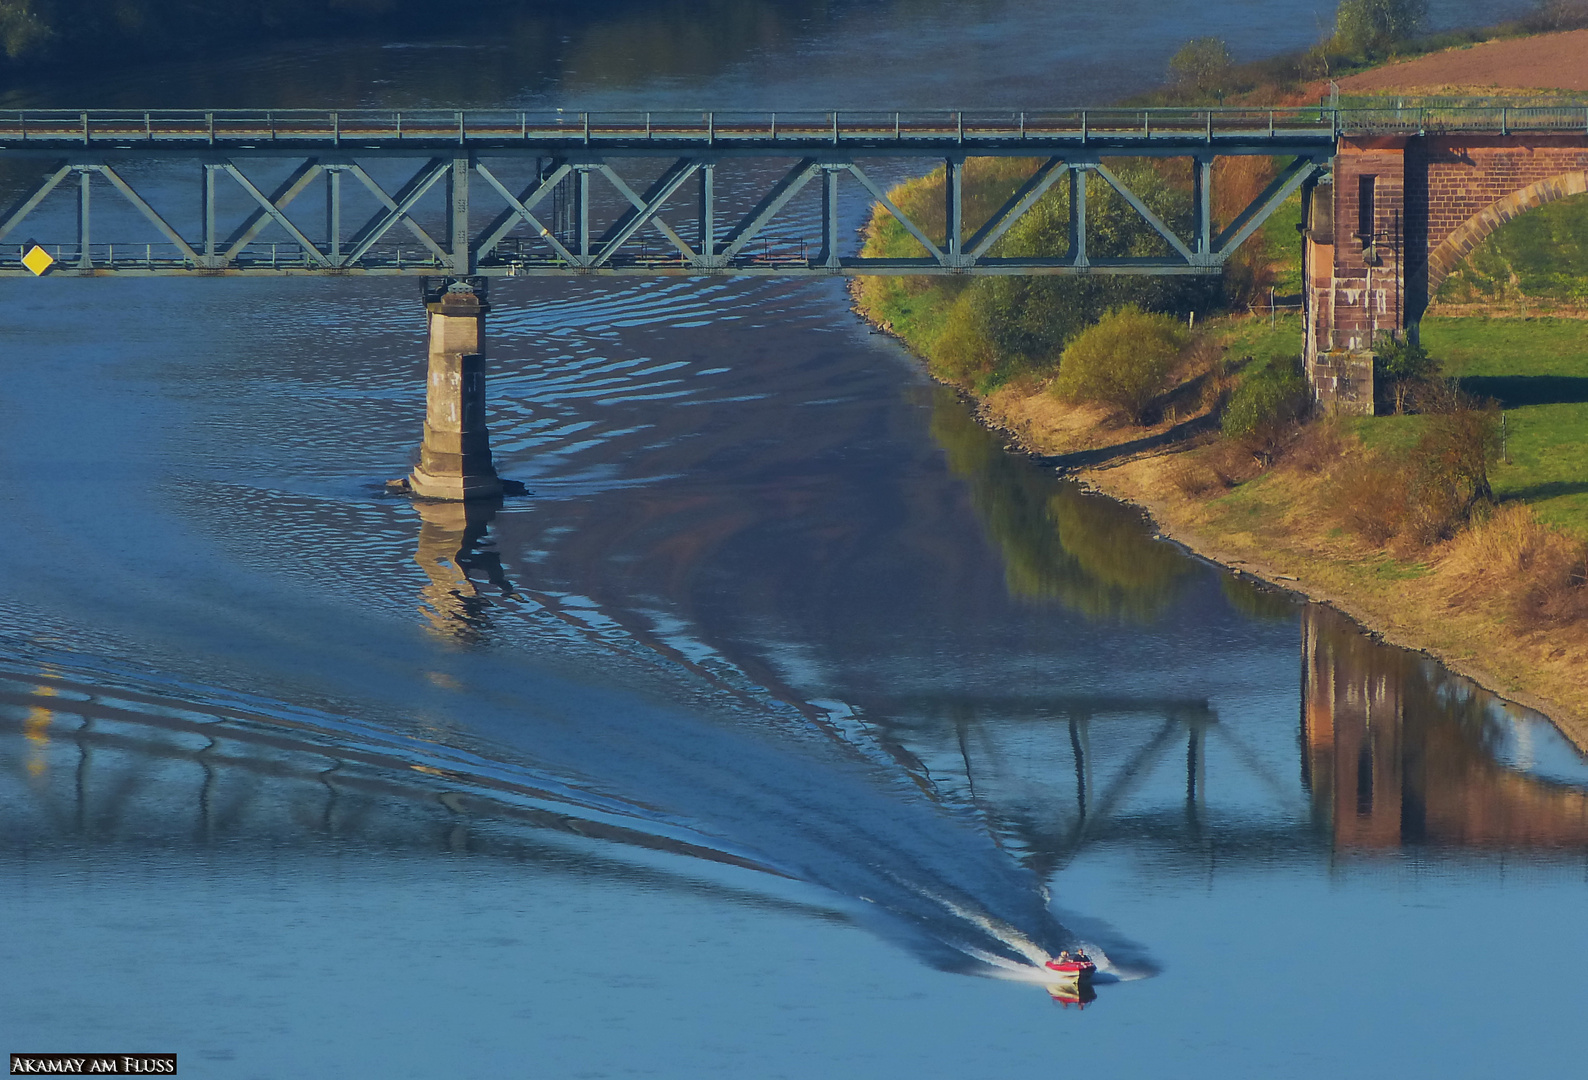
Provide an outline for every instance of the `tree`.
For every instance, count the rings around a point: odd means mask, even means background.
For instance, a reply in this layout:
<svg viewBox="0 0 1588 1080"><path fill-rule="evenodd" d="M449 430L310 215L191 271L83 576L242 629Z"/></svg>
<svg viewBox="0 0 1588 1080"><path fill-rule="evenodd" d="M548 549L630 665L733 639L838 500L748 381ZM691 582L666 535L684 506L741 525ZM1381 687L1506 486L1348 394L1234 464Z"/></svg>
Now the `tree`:
<svg viewBox="0 0 1588 1080"><path fill-rule="evenodd" d="M1428 12L1428 0L1342 0L1337 11L1333 46L1335 51L1351 56L1367 57L1385 53L1414 36L1425 24Z"/></svg>
<svg viewBox="0 0 1588 1080"><path fill-rule="evenodd" d="M1109 405L1126 414L1134 423L1141 424L1152 401L1165 392L1181 355L1193 339L1191 333L1175 319L1166 315L1148 313L1131 304L1109 312L1096 324L1077 335L1063 353L1053 392L1063 400Z"/></svg>
<svg viewBox="0 0 1588 1080"><path fill-rule="evenodd" d="M1168 72L1171 83L1184 94L1195 97L1213 97L1222 102L1228 90L1228 82L1233 62L1226 43L1218 37L1202 37L1190 40L1177 51L1169 61Z"/></svg>

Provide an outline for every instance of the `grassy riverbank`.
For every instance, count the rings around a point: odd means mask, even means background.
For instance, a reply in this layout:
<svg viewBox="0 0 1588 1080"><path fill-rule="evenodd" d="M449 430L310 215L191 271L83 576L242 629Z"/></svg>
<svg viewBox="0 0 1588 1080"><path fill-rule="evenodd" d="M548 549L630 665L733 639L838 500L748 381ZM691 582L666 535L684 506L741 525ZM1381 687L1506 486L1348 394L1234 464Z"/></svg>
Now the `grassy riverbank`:
<svg viewBox="0 0 1588 1080"><path fill-rule="evenodd" d="M1026 279L868 279L853 286L857 311L902 339L941 378L975 399L979 418L1033 452L1056 457L1100 491L1147 508L1163 532L1208 557L1335 605L1393 641L1429 652L1492 689L1547 712L1578 745L1588 750L1588 359L1588 285L1580 254L1588 248L1588 195L1524 216L1494 233L1446 282L1422 326L1422 342L1439 367L1392 416L1285 421L1258 438L1220 435L1221 415L1244 381L1289 369L1302 345L1298 315L1253 315L1269 296L1299 292L1298 199L1274 216L1220 282L1076 278ZM1059 378L1069 343L1107 311L1128 303L1187 322L1195 315L1203 336L1184 355L1153 407L1132 418L1102 404L1061 400ZM1108 163L1172 227L1185 217L1191 185L1170 164ZM967 164L967 223L974 228L1035 165L1008 161L979 167ZM1006 240L1010 252L1062 255L1068 208L1060 190ZM1095 200L1099 246L1110 254L1150 254L1153 242L1105 187ZM1216 215L1226 220L1271 176L1272 163L1250 159L1215 176ZM940 173L905 182L890 194L896 205L926 222L943 201ZM903 228L879 210L865 234L868 255L919 255ZM1430 510L1429 487L1443 485L1444 507ZM1464 447L1449 440L1463 424L1473 434Z"/></svg>
<svg viewBox="0 0 1588 1080"><path fill-rule="evenodd" d="M1095 488L1148 509L1163 532L1204 556L1331 603L1397 643L1427 651L1498 692L1547 712L1578 745L1588 749L1588 622L1580 576L1583 541L1588 534L1588 321L1434 318L1425 323L1425 339L1446 357L1446 371L1471 390L1498 395L1505 409L1506 453L1489 471L1497 502L1450 538L1429 543L1370 542L1347 524L1356 496L1347 488L1351 464L1372 448L1411 442L1426 416L1357 418L1318 425L1272 467L1205 486L1185 482L1189 471L1227 467L1228 446L1217 442L1129 460L1081 474ZM1220 328L1227 341L1255 350L1287 348L1298 328L1282 324L1274 331L1246 319Z"/></svg>

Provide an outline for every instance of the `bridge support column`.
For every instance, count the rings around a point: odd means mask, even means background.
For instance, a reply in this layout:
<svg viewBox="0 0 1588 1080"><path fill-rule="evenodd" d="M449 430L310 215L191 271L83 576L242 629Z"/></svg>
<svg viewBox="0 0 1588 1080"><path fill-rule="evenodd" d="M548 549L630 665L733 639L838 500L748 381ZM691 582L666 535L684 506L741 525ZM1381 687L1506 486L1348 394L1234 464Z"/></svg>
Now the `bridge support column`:
<svg viewBox="0 0 1588 1080"><path fill-rule="evenodd" d="M429 348L425 424L419 464L406 479L410 493L425 498L455 501L499 497L505 490L494 469L485 420L484 320L490 306L466 282L453 282L436 293L426 292Z"/></svg>
<svg viewBox="0 0 1588 1080"><path fill-rule="evenodd" d="M1342 139L1334 160L1333 182L1314 186L1307 201L1303 240L1305 367L1317 401L1328 411L1372 415L1375 397L1374 370L1375 349L1385 332L1401 333L1408 329L1406 216L1408 207L1407 138Z"/></svg>

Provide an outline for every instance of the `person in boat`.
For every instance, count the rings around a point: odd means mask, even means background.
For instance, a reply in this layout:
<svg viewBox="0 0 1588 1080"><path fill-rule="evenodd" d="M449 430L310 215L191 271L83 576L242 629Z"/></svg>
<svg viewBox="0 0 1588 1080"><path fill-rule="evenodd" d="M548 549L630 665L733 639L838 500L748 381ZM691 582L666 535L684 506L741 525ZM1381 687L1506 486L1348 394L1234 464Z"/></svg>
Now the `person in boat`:
<svg viewBox="0 0 1588 1080"><path fill-rule="evenodd" d="M1069 952L1066 950L1061 950L1057 958L1057 962L1060 964L1068 963L1071 959Z"/></svg>
<svg viewBox="0 0 1588 1080"><path fill-rule="evenodd" d="M1091 963L1090 958L1082 948L1078 948L1072 958L1076 962L1084 964Z"/></svg>

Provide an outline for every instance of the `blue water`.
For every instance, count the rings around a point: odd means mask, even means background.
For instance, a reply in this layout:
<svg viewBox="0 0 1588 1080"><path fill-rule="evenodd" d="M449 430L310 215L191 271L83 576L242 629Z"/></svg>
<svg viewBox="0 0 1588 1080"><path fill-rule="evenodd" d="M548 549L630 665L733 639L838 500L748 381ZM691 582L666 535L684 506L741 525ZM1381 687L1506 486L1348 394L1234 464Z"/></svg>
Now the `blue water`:
<svg viewBox="0 0 1588 1080"><path fill-rule="evenodd" d="M1359 633L1336 614L1227 576L1154 539L1146 521L1010 453L893 343L855 322L837 285L769 282L496 282L489 326L491 422L498 467L533 493L468 517L385 495L416 451L423 392L423 331L410 286L372 281L84 281L0 282L7 375L0 397L0 864L3 1048L173 1050L192 1076L979 1076L1081 1063L1106 1074L1458 1076L1553 1069L1574 1060L1588 879L1588 765L1546 720ZM509 79L489 59L512 42L479 42L475 102L829 101L882 93L903 106L998 100L1049 79L1046 100L1118 95L1148 83L1184 36L1224 32L1243 56L1312 39L1310 11L1255 2L1148 22L1152 7L744 5L734 25L679 7L563 26L551 50ZM458 93L453 50L336 44L101 78L104 99L201 93L234 70L230 93L400 103ZM1039 961L1080 941L1104 961L1097 999L1080 1012L1042 990ZM345 53L344 80L311 83L326 48ZM698 50L633 49L693 34L720 46ZM33 102L68 93L42 81Z"/></svg>

